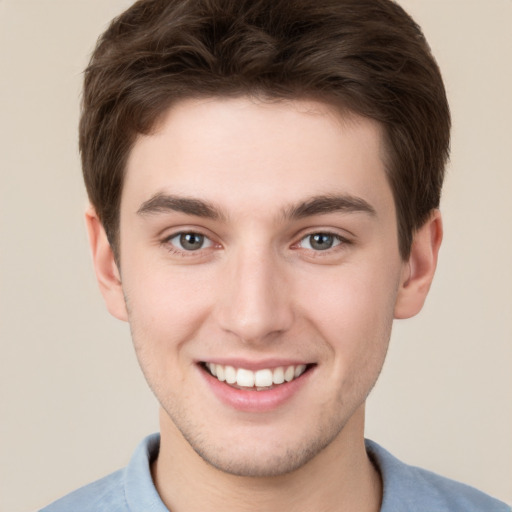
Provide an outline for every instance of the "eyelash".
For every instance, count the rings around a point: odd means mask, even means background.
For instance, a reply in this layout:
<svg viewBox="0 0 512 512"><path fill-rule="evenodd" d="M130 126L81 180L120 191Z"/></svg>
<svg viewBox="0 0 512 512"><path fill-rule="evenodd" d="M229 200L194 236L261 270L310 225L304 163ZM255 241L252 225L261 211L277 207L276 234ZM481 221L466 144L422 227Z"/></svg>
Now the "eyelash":
<svg viewBox="0 0 512 512"><path fill-rule="evenodd" d="M203 251L213 248L216 244L208 236L196 231L182 231L171 234L161 241L167 250L173 254L183 257L191 257L203 254ZM316 257L326 256L331 254L335 251L340 250L348 245L352 245L352 241L338 234L327 231L315 231L302 236L298 242L292 245L292 248L299 248L303 242L309 240L309 247L303 248ZM172 241L179 238L179 243L183 244L182 237L191 235L202 239L202 246L195 250L188 250L183 247L179 249ZM311 238L314 237L327 237L332 238L333 245L324 249L314 249L311 245ZM205 241L207 244L206 248L204 245Z"/></svg>
<svg viewBox="0 0 512 512"><path fill-rule="evenodd" d="M195 231L179 231L181 232L174 233L167 237L162 241L162 245L166 247L168 251L176 255L184 257L196 256L201 253L204 249L208 249L212 248L215 244L209 237L199 232ZM185 236L192 236L203 238L202 242L208 243L207 247L202 246L196 250L188 250L184 248L179 248L175 246L172 242L174 239L181 238ZM180 240L180 244L184 242Z"/></svg>
<svg viewBox="0 0 512 512"><path fill-rule="evenodd" d="M318 231L309 233L301 238L299 242L296 244L298 246L305 241L309 240L309 248L305 249L310 250L319 255L323 253L332 253L333 250L338 250L335 248L341 248L340 246L351 244L351 241L342 236L335 233L330 232L326 231ZM314 249L311 245L311 239L314 237L327 237L333 240L332 241L333 245L324 249Z"/></svg>

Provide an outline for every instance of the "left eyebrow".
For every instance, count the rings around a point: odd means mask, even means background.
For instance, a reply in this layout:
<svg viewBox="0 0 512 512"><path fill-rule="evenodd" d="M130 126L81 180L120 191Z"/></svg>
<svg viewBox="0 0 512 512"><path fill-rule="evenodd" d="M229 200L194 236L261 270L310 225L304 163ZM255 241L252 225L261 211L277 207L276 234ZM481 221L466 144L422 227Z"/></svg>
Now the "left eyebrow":
<svg viewBox="0 0 512 512"><path fill-rule="evenodd" d="M365 213L372 216L376 216L376 211L367 201L361 198L348 195L323 195L313 197L303 202L291 206L284 211L284 217L291 220L303 218L316 215L320 215L337 212L358 213Z"/></svg>

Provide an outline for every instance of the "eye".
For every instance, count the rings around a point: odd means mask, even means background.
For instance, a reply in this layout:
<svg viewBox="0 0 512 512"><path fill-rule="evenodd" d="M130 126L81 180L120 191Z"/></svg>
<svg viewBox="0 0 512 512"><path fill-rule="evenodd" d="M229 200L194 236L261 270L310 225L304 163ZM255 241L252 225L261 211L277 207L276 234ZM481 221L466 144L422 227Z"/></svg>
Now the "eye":
<svg viewBox="0 0 512 512"><path fill-rule="evenodd" d="M213 242L205 236L199 233L191 232L184 232L174 235L166 240L170 244L176 249L189 252L193 251L197 251L203 249L213 246Z"/></svg>
<svg viewBox="0 0 512 512"><path fill-rule="evenodd" d="M299 244L300 247L316 251L324 251L332 248L336 246L341 244L342 241L340 237L336 235L328 233L314 233L308 235L301 240Z"/></svg>

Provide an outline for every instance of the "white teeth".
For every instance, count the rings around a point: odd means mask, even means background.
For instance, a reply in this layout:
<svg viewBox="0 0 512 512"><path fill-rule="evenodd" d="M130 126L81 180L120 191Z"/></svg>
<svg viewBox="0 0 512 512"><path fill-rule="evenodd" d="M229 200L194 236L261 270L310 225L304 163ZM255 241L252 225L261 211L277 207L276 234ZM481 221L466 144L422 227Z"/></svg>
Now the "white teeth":
<svg viewBox="0 0 512 512"><path fill-rule="evenodd" d="M217 376L218 380L222 382L225 381L225 370L223 366L218 364L216 366Z"/></svg>
<svg viewBox="0 0 512 512"><path fill-rule="evenodd" d="M284 373L284 379L287 381L285 382L289 382L294 379L295 373L295 368L292 366L288 366L290 367L287 367Z"/></svg>
<svg viewBox="0 0 512 512"><path fill-rule="evenodd" d="M225 374L226 382L229 384L234 384L237 380L237 373L234 367L230 366L226 366L225 369Z"/></svg>
<svg viewBox="0 0 512 512"><path fill-rule="evenodd" d="M240 387L249 388L255 387L258 388L267 388L287 382L290 382L303 374L306 370L305 364L295 366L291 365L287 367L277 367L273 369L262 369L254 372L243 368L236 368L232 366L224 366L220 364L210 363L206 363L205 365L213 376L217 377L218 380L230 384L235 384Z"/></svg>
<svg viewBox="0 0 512 512"><path fill-rule="evenodd" d="M267 387L272 386L273 382L273 375L271 370L269 369L264 369L262 370L258 370L255 374L255 385L258 387Z"/></svg>
<svg viewBox="0 0 512 512"><path fill-rule="evenodd" d="M284 371L283 367L279 367L273 370L273 383L277 385L278 384L282 384L284 381Z"/></svg>
<svg viewBox="0 0 512 512"><path fill-rule="evenodd" d="M255 377L254 372L241 368L240 367L237 371L236 380L238 386L245 387L253 387L254 385Z"/></svg>
<svg viewBox="0 0 512 512"><path fill-rule="evenodd" d="M305 371L306 367L306 365L299 365L295 367L294 373L294 377L296 378L300 376Z"/></svg>

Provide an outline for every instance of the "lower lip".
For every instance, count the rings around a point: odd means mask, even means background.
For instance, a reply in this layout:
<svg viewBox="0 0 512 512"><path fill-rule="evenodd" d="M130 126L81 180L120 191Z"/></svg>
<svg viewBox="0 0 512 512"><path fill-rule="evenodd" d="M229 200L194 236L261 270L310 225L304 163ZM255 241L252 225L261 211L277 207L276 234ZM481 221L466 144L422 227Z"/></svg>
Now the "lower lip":
<svg viewBox="0 0 512 512"><path fill-rule="evenodd" d="M311 368L299 377L290 382L284 383L268 390L244 390L238 389L218 380L201 367L198 368L209 386L218 399L225 404L234 409L245 412L264 412L271 411L283 405L295 395L309 379L313 369Z"/></svg>

